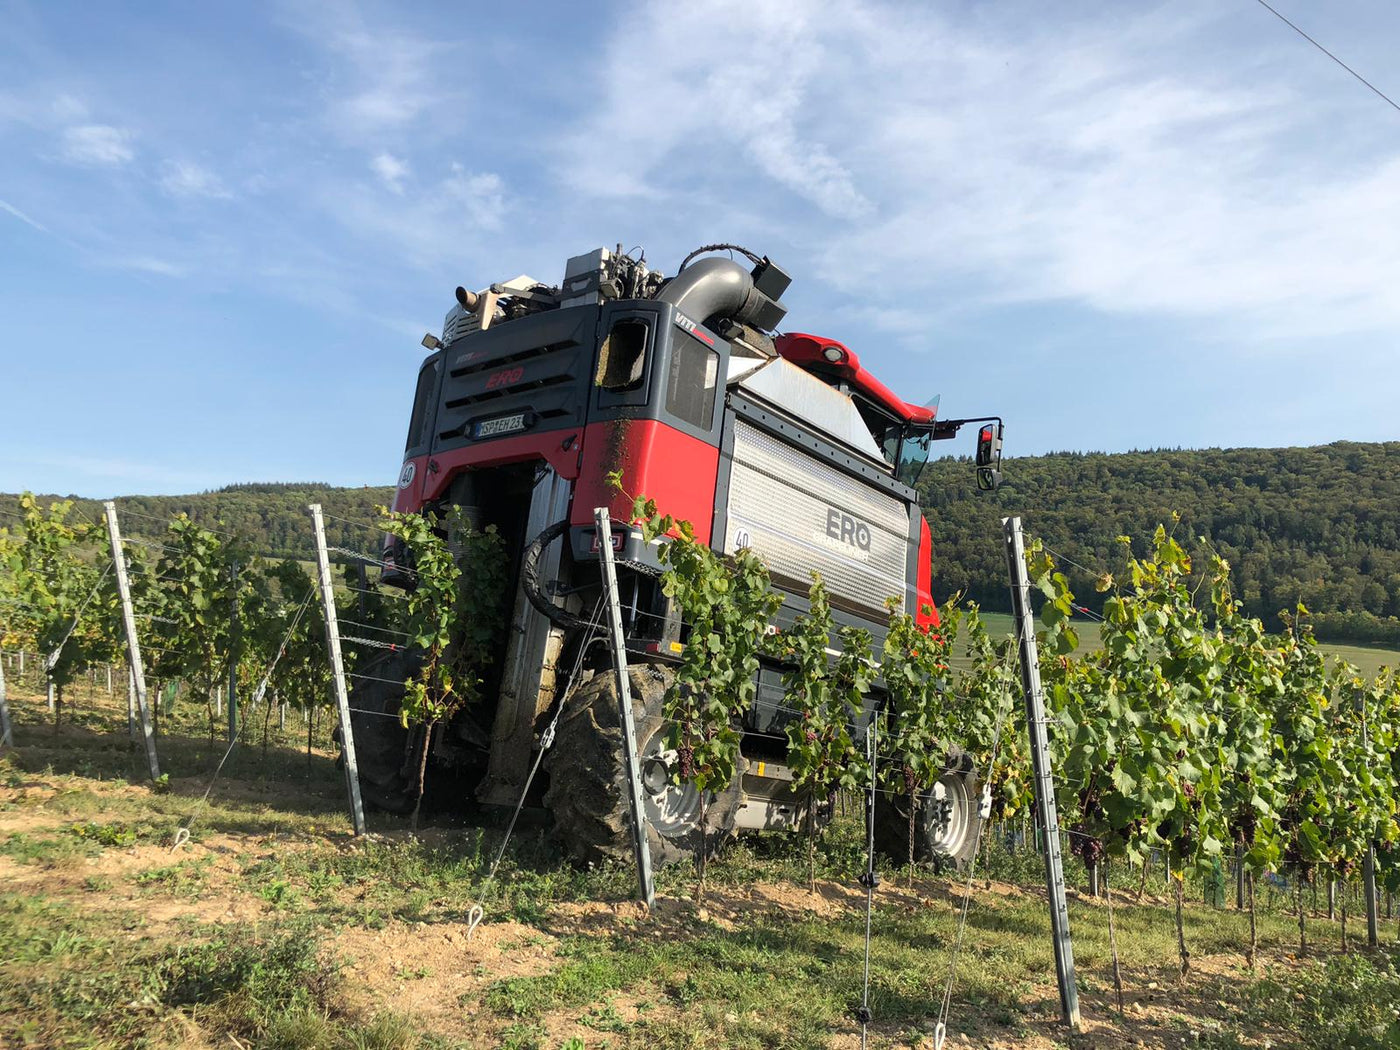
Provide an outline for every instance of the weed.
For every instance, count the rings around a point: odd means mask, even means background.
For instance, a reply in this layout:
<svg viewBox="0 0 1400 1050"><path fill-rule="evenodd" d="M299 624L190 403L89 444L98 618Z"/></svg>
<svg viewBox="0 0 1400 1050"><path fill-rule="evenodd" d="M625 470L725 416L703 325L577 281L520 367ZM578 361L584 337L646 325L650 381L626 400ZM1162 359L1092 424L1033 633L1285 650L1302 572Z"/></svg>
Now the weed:
<svg viewBox="0 0 1400 1050"><path fill-rule="evenodd" d="M113 823L99 824L92 821L71 825L67 830L68 833L82 840L109 847L123 847L133 845L137 839L137 833L124 823Z"/></svg>

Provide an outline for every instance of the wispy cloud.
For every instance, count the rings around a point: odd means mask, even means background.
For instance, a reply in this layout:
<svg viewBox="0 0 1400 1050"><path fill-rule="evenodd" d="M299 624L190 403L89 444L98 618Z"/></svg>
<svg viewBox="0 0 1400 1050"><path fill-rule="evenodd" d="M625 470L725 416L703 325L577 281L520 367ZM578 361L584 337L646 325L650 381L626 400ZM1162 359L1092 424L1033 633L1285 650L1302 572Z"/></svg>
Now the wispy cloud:
<svg viewBox="0 0 1400 1050"><path fill-rule="evenodd" d="M501 177L493 172L475 172L454 161L443 178L421 186L417 193L387 197L359 183L322 187L321 195L338 223L355 238L393 247L398 254L418 267L437 263L445 249L458 251L485 232L500 229L508 202L506 187Z"/></svg>
<svg viewBox="0 0 1400 1050"><path fill-rule="evenodd" d="M159 180L161 188L170 196L188 198L202 197L216 199L229 199L232 194L217 175L203 166L190 161L175 160L166 162Z"/></svg>
<svg viewBox="0 0 1400 1050"><path fill-rule="evenodd" d="M610 38L598 75L601 103L566 140L565 178L577 189L613 196L665 196L675 192L675 179L689 182L708 168L734 164L736 152L761 174L833 218L856 219L871 213L872 203L856 183L816 99L826 93L825 82L834 80L868 100L874 80L850 67L843 40L844 4L770 5L733 0L712 4L637 6L619 21L620 30ZM724 66L697 70L696 55L724 54ZM670 162L683 155L685 171ZM742 67L742 78L726 71Z"/></svg>
<svg viewBox="0 0 1400 1050"><path fill-rule="evenodd" d="M138 254L107 259L106 264L116 268L174 278L184 276L186 272L184 267L158 257Z"/></svg>
<svg viewBox="0 0 1400 1050"><path fill-rule="evenodd" d="M397 194L403 194L403 182L409 173L409 167L404 161L386 152L382 152L374 157L371 161L371 168L390 190Z"/></svg>
<svg viewBox="0 0 1400 1050"><path fill-rule="evenodd" d="M67 160L76 164L103 166L118 166L130 162L135 156L131 133L124 129L102 124L91 124L66 128L62 135L62 156Z"/></svg>
<svg viewBox="0 0 1400 1050"><path fill-rule="evenodd" d="M0 210L37 230L47 233L48 231L46 227L6 201L0 199Z"/></svg>
<svg viewBox="0 0 1400 1050"><path fill-rule="evenodd" d="M720 0L714 3L634 7L608 42L593 74L600 105L564 142L558 173L574 193L619 202L737 201L766 215L767 234L800 229L827 284L854 290L899 330L909 301L956 303L955 309L993 310L1015 303L1068 302L1112 314L1204 318L1260 336L1399 327L1400 241L1375 233L1400 226L1400 149L1369 142L1363 151L1323 127L1329 104L1296 96L1281 78L1258 75L1270 56L1256 52L1253 69L1208 65L1198 53L1221 15L1209 6L1149 8L1128 19L1026 21L1023 6L969 20L935 7L852 0L814 0L794 8ZM722 54L744 77L696 68L695 54ZM1318 149L1319 136L1337 149L1333 159Z"/></svg>
<svg viewBox="0 0 1400 1050"><path fill-rule="evenodd" d="M341 139L358 142L405 128L448 98L451 77L444 75L441 62L451 48L443 39L414 33L387 19L372 20L353 1L326 5L297 4L288 9L288 21L294 29L327 51L330 62L319 75L328 124Z"/></svg>

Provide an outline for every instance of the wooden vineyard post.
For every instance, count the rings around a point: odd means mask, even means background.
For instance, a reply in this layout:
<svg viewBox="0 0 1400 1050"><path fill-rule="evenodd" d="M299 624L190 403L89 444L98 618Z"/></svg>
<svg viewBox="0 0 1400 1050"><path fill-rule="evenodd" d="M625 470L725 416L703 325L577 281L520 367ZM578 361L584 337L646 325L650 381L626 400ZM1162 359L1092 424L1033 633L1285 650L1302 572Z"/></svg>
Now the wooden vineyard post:
<svg viewBox="0 0 1400 1050"><path fill-rule="evenodd" d="M655 903L655 892L640 774L635 725L618 589L611 540L612 533L609 510L605 507L595 508L595 529L607 603L610 629L609 638L613 655L620 709L626 777L631 812L634 850L637 863L640 895L650 909Z"/></svg>
<svg viewBox="0 0 1400 1050"><path fill-rule="evenodd" d="M160 774L153 724L147 694L144 672L127 574L127 568L114 501L106 501L104 505L118 591L122 609L123 622L127 645L130 674L133 683L149 771L152 780L159 780Z"/></svg>
<svg viewBox="0 0 1400 1050"><path fill-rule="evenodd" d="M334 594L325 538L321 504L310 504L309 509L312 516L317 552L317 566L324 611L333 690L337 706L343 756L354 834L362 837L366 831L359 781ZM232 696L229 707L232 712Z"/></svg>
<svg viewBox="0 0 1400 1050"><path fill-rule="evenodd" d="M1029 732L1035 801L1041 825L1045 830L1045 861L1055 962L1064 1024L1074 1028L1080 1024L1073 951L1062 866L1061 846L1049 754L1043 691L1040 679L1034 621L1030 600L1030 585L1026 567L1020 517L1003 518L1007 561L1011 582L1011 594L1019 644L1024 699Z"/></svg>

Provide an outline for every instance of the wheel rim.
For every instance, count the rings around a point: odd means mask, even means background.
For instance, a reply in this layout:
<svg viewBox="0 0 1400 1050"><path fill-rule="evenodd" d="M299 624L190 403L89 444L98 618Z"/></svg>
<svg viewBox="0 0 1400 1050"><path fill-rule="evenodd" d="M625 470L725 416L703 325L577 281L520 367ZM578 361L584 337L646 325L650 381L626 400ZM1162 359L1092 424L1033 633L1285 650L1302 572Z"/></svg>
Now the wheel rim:
<svg viewBox="0 0 1400 1050"><path fill-rule="evenodd" d="M642 784L644 808L648 822L662 837L675 838L697 827L700 819L700 795L692 783L678 784L674 782L679 766L679 756L675 750L667 747L664 731L659 730L652 735L641 749L639 764Z"/></svg>
<svg viewBox="0 0 1400 1050"><path fill-rule="evenodd" d="M963 776L945 773L934 787L932 804L929 808L929 843L935 853L952 856L960 855L972 833L972 803Z"/></svg>

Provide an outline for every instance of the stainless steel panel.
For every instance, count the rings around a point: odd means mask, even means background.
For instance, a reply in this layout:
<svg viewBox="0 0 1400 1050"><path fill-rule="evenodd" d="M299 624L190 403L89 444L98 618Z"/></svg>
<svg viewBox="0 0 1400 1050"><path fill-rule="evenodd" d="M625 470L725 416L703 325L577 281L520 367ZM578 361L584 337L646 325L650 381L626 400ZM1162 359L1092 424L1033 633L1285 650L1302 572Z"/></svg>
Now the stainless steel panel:
<svg viewBox="0 0 1400 1050"><path fill-rule="evenodd" d="M831 593L878 611L889 597L905 598L909 521L906 504L739 419L735 425L733 461L723 547L730 553L746 545L761 557L771 571L805 582L813 569L821 573Z"/></svg>

